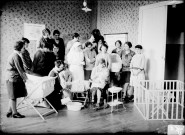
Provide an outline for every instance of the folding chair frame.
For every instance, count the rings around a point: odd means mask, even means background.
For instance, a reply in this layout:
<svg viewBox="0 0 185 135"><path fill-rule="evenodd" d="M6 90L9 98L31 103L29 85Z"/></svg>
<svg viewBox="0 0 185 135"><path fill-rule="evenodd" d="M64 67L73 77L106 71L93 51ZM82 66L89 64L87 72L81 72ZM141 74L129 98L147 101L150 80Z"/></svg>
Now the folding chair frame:
<svg viewBox="0 0 185 135"><path fill-rule="evenodd" d="M45 116L54 112L57 114L59 113L57 111L46 98L43 98L49 105L50 106L52 110L50 110L42 114L37 110L39 109L36 109L36 105L38 104L33 105L32 102L29 101L29 97L28 96L26 97L21 101L20 102L19 104L18 102L17 108L20 109L21 109L30 105L42 119L43 120L45 121L44 116ZM18 108L18 106L22 104L24 101L28 104L27 105L23 107Z"/></svg>
<svg viewBox="0 0 185 135"><path fill-rule="evenodd" d="M72 85L76 84L75 85L76 87L72 89L74 90L71 90L71 92L74 98L74 96L75 94L77 99L75 100L71 100L74 101L82 102L84 106L85 106L87 102L89 99L89 91L90 87L88 86L90 86L90 82L85 80L84 81L80 82L82 81L78 81L73 84ZM85 94L85 96L78 96L78 94ZM80 100L79 99L79 98L84 99L84 101ZM75 88L78 87L79 87L80 90L75 90L79 88Z"/></svg>
<svg viewBox="0 0 185 135"><path fill-rule="evenodd" d="M71 100L74 101L82 102L84 106L86 105L88 100L89 100L88 93L89 95L89 90L85 90L87 91L81 91L83 92L77 91L72 91L73 96L73 98L75 94L77 99L75 100ZM80 96L77 94L85 94L85 96ZM84 101L80 100L79 99L79 98L84 99Z"/></svg>

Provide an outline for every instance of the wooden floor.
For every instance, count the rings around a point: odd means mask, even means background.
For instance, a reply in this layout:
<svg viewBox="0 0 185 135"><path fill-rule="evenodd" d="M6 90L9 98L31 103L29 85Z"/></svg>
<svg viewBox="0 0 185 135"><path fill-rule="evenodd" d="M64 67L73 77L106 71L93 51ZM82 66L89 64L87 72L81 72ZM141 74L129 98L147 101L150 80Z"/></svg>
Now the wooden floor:
<svg viewBox="0 0 185 135"><path fill-rule="evenodd" d="M73 134L88 133L124 133L128 134L133 133L138 133L142 132L142 134L150 132L151 133L163 133L163 134L167 132L167 125L172 124L182 124L182 121L148 121L144 120L135 107L133 103L129 103L125 104L126 109L119 105L119 109L114 111L113 113L109 112L112 110L110 108L97 111L93 110L91 105L87 106L89 107L76 112L72 111L68 111L65 105L59 112L57 116L55 113L49 115L44 118L46 119L45 123L33 109L26 109L20 110L20 113L26 115L26 118L20 119L10 118L6 118L5 113L6 115L8 99L6 92L4 93L1 88L1 103L0 101L1 107L1 131L5 133L25 133L29 134L34 133L38 134L43 133L68 133ZM40 111L44 111L46 109L41 107Z"/></svg>

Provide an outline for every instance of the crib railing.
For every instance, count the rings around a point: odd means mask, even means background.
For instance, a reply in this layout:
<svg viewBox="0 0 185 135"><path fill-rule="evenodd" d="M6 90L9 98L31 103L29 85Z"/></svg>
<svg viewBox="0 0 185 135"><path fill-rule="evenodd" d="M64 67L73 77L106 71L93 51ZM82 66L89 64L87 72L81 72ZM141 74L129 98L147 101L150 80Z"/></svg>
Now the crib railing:
<svg viewBox="0 0 185 135"><path fill-rule="evenodd" d="M184 83L180 81L176 80L143 80L137 82L137 86L135 86L134 95L134 104L144 119L149 120L183 120L184 118Z"/></svg>

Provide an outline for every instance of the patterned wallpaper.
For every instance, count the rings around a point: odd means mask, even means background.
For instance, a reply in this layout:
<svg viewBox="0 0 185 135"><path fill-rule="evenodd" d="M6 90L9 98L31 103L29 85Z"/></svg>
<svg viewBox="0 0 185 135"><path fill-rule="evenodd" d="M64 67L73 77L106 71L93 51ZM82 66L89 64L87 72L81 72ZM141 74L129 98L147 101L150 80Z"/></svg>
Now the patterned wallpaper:
<svg viewBox="0 0 185 135"><path fill-rule="evenodd" d="M63 38L64 38L66 43L71 37L71 33L77 32L81 34L82 40L86 40L89 36L89 33L92 29L92 27L96 27L96 16L96 12L92 12L86 13L81 10L83 0L45 0L37 1L39 0L20 1L22 0L16 1L17 0L11 1L11 0L3 5L1 9L2 13L1 18L1 36L0 34L1 42L0 54L1 56L1 80L4 81L5 73L7 58L13 50L13 44L19 39L23 36L23 26L24 22L27 23L44 24L53 32L54 29L59 29ZM121 33L128 32L128 38L135 46L137 42L139 11L139 6L141 6L157 2L157 1L142 0L138 1L132 0L98 0L100 3L99 7L100 11L98 14L100 14L100 18L101 19L97 20L100 24L100 30L102 34L115 33ZM35 41L31 41L30 46L30 51L32 57L34 53L34 49Z"/></svg>
<svg viewBox="0 0 185 135"><path fill-rule="evenodd" d="M128 33L128 40L132 42L132 43L134 47L137 43L138 30L139 22L139 7L145 5L151 4L154 3L159 2L159 0L158 1L140 0L139 1L133 0L101 0L99 6L99 13L100 16L98 22L100 24L99 29L100 29L102 34L121 33L129 32Z"/></svg>
<svg viewBox="0 0 185 135"><path fill-rule="evenodd" d="M61 33L61 35L65 40L66 43L71 37L72 33L77 32L81 35L82 40L84 40L88 38L90 31L91 26L90 20L92 19L91 16L91 12L85 13L85 12L81 10L82 6L83 0L66 0L60 1L62 0L56 1L58 0L48 1L43 0L41 1L17 1L11 1L4 3L1 9L2 13L1 18L1 49L1 72L2 72L1 76L2 82L5 76L5 73L7 58L12 52L14 43L18 40L23 36L23 23L45 24L51 31L52 34L53 30L58 29ZM30 51L32 57L35 52L35 41L31 41L30 46Z"/></svg>

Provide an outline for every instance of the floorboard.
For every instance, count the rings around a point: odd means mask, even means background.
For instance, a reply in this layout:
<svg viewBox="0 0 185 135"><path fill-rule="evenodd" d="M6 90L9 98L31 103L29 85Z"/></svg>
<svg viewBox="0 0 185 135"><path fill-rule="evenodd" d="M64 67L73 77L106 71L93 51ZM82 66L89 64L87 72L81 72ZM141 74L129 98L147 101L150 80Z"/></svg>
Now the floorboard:
<svg viewBox="0 0 185 135"><path fill-rule="evenodd" d="M184 123L181 121L148 121L144 120L140 114L135 107L133 103L126 103L125 105L126 109L119 105L119 109L111 113L111 108L104 109L97 111L93 110L92 106L90 104L88 107L76 112L67 110L67 106L63 106L59 111L58 116L54 113L49 115L45 117L46 121L45 122L36 114L34 110L30 108L21 110L21 114L26 115L26 118L22 119L6 118L5 114L7 109L8 99L7 94L1 92L0 98L1 98L0 106L1 108L1 131L4 133L25 133L29 134L36 133L34 134L47 133L63 133L76 134L85 133L83 134L90 133L129 133L127 134L134 133L142 133L140 132L148 133L148 132L157 134L161 133L163 134L167 133L167 126L170 124L174 124L178 125ZM46 108L40 108L42 111Z"/></svg>

